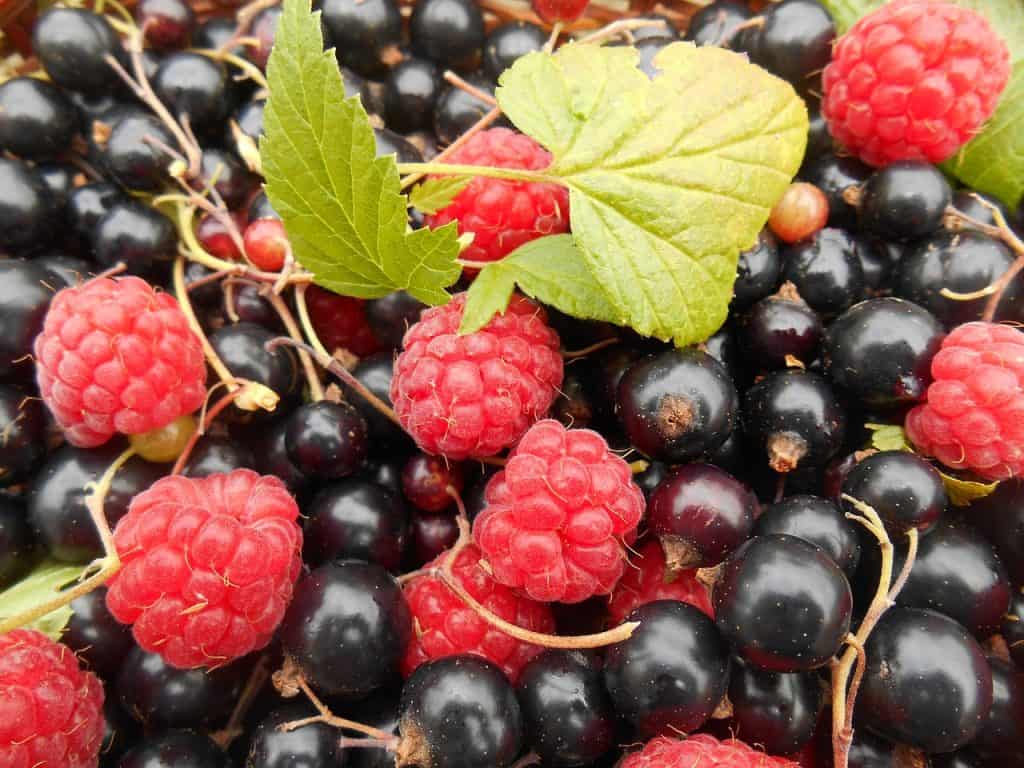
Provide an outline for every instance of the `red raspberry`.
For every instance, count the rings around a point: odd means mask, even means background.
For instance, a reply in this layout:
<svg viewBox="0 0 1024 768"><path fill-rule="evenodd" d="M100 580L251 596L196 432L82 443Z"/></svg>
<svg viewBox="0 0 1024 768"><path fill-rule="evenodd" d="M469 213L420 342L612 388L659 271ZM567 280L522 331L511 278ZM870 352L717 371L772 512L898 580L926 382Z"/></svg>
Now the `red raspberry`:
<svg viewBox="0 0 1024 768"><path fill-rule="evenodd" d="M296 523L299 509L280 479L243 469L199 479L176 476L164 477L133 499L125 516L118 522L114 536L123 567L110 582L106 605L120 622L133 625L133 635L142 649L159 654L174 667L220 666L267 645L285 612L301 567L302 531Z"/></svg>
<svg viewBox="0 0 1024 768"><path fill-rule="evenodd" d="M80 669L77 657L70 649L33 630L17 629L0 636L0 766L7 768L93 768L97 765L104 732L103 686L93 673Z"/></svg>
<svg viewBox="0 0 1024 768"><path fill-rule="evenodd" d="M367 320L364 301L356 298L339 295L311 284L306 290L306 298L310 319L319 338L328 350L344 349L359 357L367 356L377 351L380 347Z"/></svg>
<svg viewBox="0 0 1024 768"><path fill-rule="evenodd" d="M544 649L516 639L488 624L437 577L426 575L414 579L404 586L404 592L414 619L415 632L403 663L403 675L407 677L422 663L447 656L468 653L484 657L501 667L511 681L515 681L522 667ZM483 606L507 621L529 630L549 634L555 631L554 618L548 606L518 595L511 589L496 582L479 563L482 555L476 546L468 545L458 555L453 566L453 574L461 585ZM447 551L425 568L439 567L448 556Z"/></svg>
<svg viewBox="0 0 1024 768"><path fill-rule="evenodd" d="M629 464L610 451L602 435L587 429L568 430L556 420L542 420L529 429L510 456L504 469L490 480L485 491L486 506L474 522L473 534L498 582L524 590L534 601L576 603L595 595L611 593L624 572L625 560L623 541L633 539L644 510L644 496L633 482Z"/></svg>
<svg viewBox="0 0 1024 768"><path fill-rule="evenodd" d="M459 233L474 232L474 242L460 254L463 259L482 262L498 260L528 241L547 235L567 232L569 228L569 206L568 189L557 184L535 183L477 177L458 194L449 206L425 218L428 227L437 228L456 219ZM531 138L506 128L494 128L477 133L447 159L448 163L534 170L543 170L551 164L552 156Z"/></svg>
<svg viewBox="0 0 1024 768"><path fill-rule="evenodd" d="M957 327L946 337L931 364L933 382L927 390L925 403L910 410L905 421L906 432L917 449L954 469L968 469L987 479L1000 480L1021 475L1024 470L1024 333L1009 326L984 322L972 322Z"/></svg>
<svg viewBox="0 0 1024 768"><path fill-rule="evenodd" d="M859 20L835 45L831 63L824 69L822 112L834 137L853 153L872 166L883 166L898 160L921 159L937 163L949 158L978 132L981 124L991 116L1007 83L1010 69L1008 48L982 15L952 3L933 0L896 0Z"/></svg>
<svg viewBox="0 0 1024 768"><path fill-rule="evenodd" d="M206 371L201 344L174 298L155 290L139 277L95 278L79 286L62 289L53 298L41 332L34 343L38 383L43 400L53 412L68 441L77 447L93 447L105 443L117 432L130 435L150 432L198 409L204 403Z"/></svg>
<svg viewBox="0 0 1024 768"><path fill-rule="evenodd" d="M466 294L457 294L447 305L424 310L420 321L411 326L403 339L403 351L396 359L390 395L400 422L424 452L443 455L452 460L489 457L514 444L533 422L547 414L562 382L563 366L557 334L547 326L544 310L525 298L514 295L505 313L495 316L482 330L459 336L458 331L466 301Z"/></svg>
<svg viewBox="0 0 1024 768"><path fill-rule="evenodd" d="M683 570L671 581L666 580L664 551L658 540L649 540L636 551L611 597L609 605L609 615L616 624L621 623L637 607L655 601L669 599L681 601L693 605L713 619L714 613L707 587L696 579L696 570Z"/></svg>
<svg viewBox="0 0 1024 768"><path fill-rule="evenodd" d="M799 764L786 758L771 756L759 751L736 739L720 740L708 734L695 734L683 740L666 737L657 737L648 741L642 750L628 755L619 763L619 768L799 768Z"/></svg>

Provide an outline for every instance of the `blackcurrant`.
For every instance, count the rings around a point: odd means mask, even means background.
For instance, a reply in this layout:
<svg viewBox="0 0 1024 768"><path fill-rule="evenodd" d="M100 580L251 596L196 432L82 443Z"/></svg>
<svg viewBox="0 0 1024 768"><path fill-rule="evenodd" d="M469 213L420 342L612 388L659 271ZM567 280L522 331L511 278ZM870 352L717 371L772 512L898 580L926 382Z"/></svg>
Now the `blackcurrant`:
<svg viewBox="0 0 1024 768"><path fill-rule="evenodd" d="M50 241L58 230L59 211L56 200L42 179L32 168L17 160L0 158L0 247L26 252Z"/></svg>
<svg viewBox="0 0 1024 768"><path fill-rule="evenodd" d="M914 527L925 531L938 520L947 507L948 498L941 476L929 462L913 453L891 450L872 454L860 460L848 473L842 487L842 493L866 504L874 509L890 530L900 533ZM850 502L843 500L843 506L848 512L856 514L856 509Z"/></svg>
<svg viewBox="0 0 1024 768"><path fill-rule="evenodd" d="M770 374L750 388L745 395L743 406L743 424L745 433L756 448L767 455L769 465L777 472L791 472L799 464L818 466L823 465L837 453L843 442L846 425L846 414L828 383L820 375L800 370L786 370Z"/></svg>
<svg viewBox="0 0 1024 768"><path fill-rule="evenodd" d="M265 69L275 40L278 22L282 12L281 6L272 6L262 10L254 17L250 31L250 36L258 43L247 47L246 52L250 60L261 69Z"/></svg>
<svg viewBox="0 0 1024 768"><path fill-rule="evenodd" d="M1013 217L1003 203L996 198L982 194L967 188L954 191L951 204L958 211L984 224L995 226L996 222L989 205L993 206L1000 211L1007 222L1013 222Z"/></svg>
<svg viewBox="0 0 1024 768"><path fill-rule="evenodd" d="M257 142L264 131L264 120L266 103L265 99L259 98L244 102L236 111L233 117L234 122L242 133ZM235 139L232 133L228 130L227 141L228 146L234 146Z"/></svg>
<svg viewBox="0 0 1024 768"><path fill-rule="evenodd" d="M445 66L471 72L479 63L485 37L485 30L482 12L478 5L470 0L424 0L416 4L410 23L410 33L414 50L423 56Z"/></svg>
<svg viewBox="0 0 1024 768"><path fill-rule="evenodd" d="M202 189L209 185L217 191L229 209L238 209L247 201L258 183L256 179L233 153L219 149L214 148L203 151L199 177L194 183L197 188Z"/></svg>
<svg viewBox="0 0 1024 768"><path fill-rule="evenodd" d="M139 742L122 757L116 768L228 768L226 756L209 736L189 730L170 730L147 738Z"/></svg>
<svg viewBox="0 0 1024 768"><path fill-rule="evenodd" d="M370 301L366 306L367 319L377 339L386 347L395 348L399 347L408 328L420 319L420 315L425 305L405 291L395 291L382 298Z"/></svg>
<svg viewBox="0 0 1024 768"><path fill-rule="evenodd" d="M423 155L416 146L404 138L386 128L374 128L377 156L394 154L397 162L423 162Z"/></svg>
<svg viewBox="0 0 1024 768"><path fill-rule="evenodd" d="M824 328L820 316L803 301L795 291L788 293L784 290L777 295L763 299L755 304L746 314L740 326L743 348L752 359L754 366L763 370L787 368L796 361L806 364L814 360L824 332Z"/></svg>
<svg viewBox="0 0 1024 768"><path fill-rule="evenodd" d="M172 135L157 119L144 114L130 113L107 125L106 130L93 127L93 140L96 144L103 164L116 181L131 191L155 191L168 181L168 169L173 160L162 147L175 148L176 143ZM97 141L97 131L107 134Z"/></svg>
<svg viewBox="0 0 1024 768"><path fill-rule="evenodd" d="M182 472L187 477L202 478L217 474L227 473L242 468L253 468L255 464L254 454L248 447L226 436L212 435L204 435L196 443Z"/></svg>
<svg viewBox="0 0 1024 768"><path fill-rule="evenodd" d="M46 427L43 407L40 401L13 387L0 385L0 488L14 485L26 480L46 453Z"/></svg>
<svg viewBox="0 0 1024 768"><path fill-rule="evenodd" d="M727 322L701 344L699 348L723 365L735 382L742 380L746 367L742 359L734 330L731 323Z"/></svg>
<svg viewBox="0 0 1024 768"><path fill-rule="evenodd" d="M902 161L887 166L874 172L860 190L859 216L861 229L879 237L899 241L914 240L928 235L939 229L952 199L952 191L944 174L932 164L921 161Z"/></svg>
<svg viewBox="0 0 1024 768"><path fill-rule="evenodd" d="M113 183L100 181L87 184L75 188L69 193L65 210L68 223L77 235L86 239L90 239L97 223L115 204L125 200L124 193Z"/></svg>
<svg viewBox="0 0 1024 768"><path fill-rule="evenodd" d="M755 244L740 254L738 263L733 302L736 307L743 308L769 295L778 288L781 269L781 263L777 243L770 231L764 229L759 234Z"/></svg>
<svg viewBox="0 0 1024 768"><path fill-rule="evenodd" d="M491 105L464 90L450 86L439 96L435 109L433 127L439 143L443 146L450 144L490 111ZM469 76L465 79L476 88L493 95L495 87L493 80L478 76Z"/></svg>
<svg viewBox="0 0 1024 768"><path fill-rule="evenodd" d="M245 768L339 768L344 762L342 749L339 744L338 732L324 723L312 723L290 731L280 729L284 724L306 718L315 713L309 705L298 702L289 702L277 707L259 723L253 735Z"/></svg>
<svg viewBox="0 0 1024 768"><path fill-rule="evenodd" d="M553 768L579 768L590 765L614 747L615 719L610 698L603 685L600 663L591 655L577 651L548 650L536 657L524 667L519 676L516 689L529 742L545 766Z"/></svg>
<svg viewBox="0 0 1024 768"><path fill-rule="evenodd" d="M431 124L435 105L444 84L441 74L437 66L429 60L412 57L405 60L391 70L385 82L384 100L385 106L384 116L388 126L393 130L403 133L427 127Z"/></svg>
<svg viewBox="0 0 1024 768"><path fill-rule="evenodd" d="M729 374L721 364L709 355L696 349L672 349L639 362L629 368L618 384L618 405L620 420L632 444L645 455L658 460L676 463L695 458L721 445L729 435L738 417L738 395Z"/></svg>
<svg viewBox="0 0 1024 768"><path fill-rule="evenodd" d="M666 555L666 567L670 573L680 570L718 565L750 535L758 508L757 501L750 489L723 470L709 464L688 464L677 468L660 483L651 495L648 507L648 530L659 538Z"/></svg>
<svg viewBox="0 0 1024 768"><path fill-rule="evenodd" d="M778 534L794 536L815 545L827 554L849 576L853 575L860 560L861 550L858 532L853 523L847 519L836 503L828 499L811 495L794 495L770 506L757 518L752 535L759 536Z"/></svg>
<svg viewBox="0 0 1024 768"><path fill-rule="evenodd" d="M982 650L966 629L951 619L931 611L896 607L886 611L865 643L867 664L859 695L857 712L861 723L885 738L931 752L949 752L970 742L977 735L991 708L993 697L992 673Z"/></svg>
<svg viewBox="0 0 1024 768"><path fill-rule="evenodd" d="M823 5L813 0L784 0L766 7L762 14L763 26L751 28L746 36L751 42L744 47L753 62L791 83L801 91L806 91L812 84L810 78L824 68L831 58L832 45L836 35L835 23Z"/></svg>
<svg viewBox="0 0 1024 768"><path fill-rule="evenodd" d="M292 462L301 473L313 478L336 479L351 475L360 467L367 454L367 429L365 421L356 409L347 402L320 401L299 406L290 416L285 438L287 451Z"/></svg>
<svg viewBox="0 0 1024 768"><path fill-rule="evenodd" d="M863 272L858 251L866 246L859 238L845 231L831 228L825 228L815 233L811 238L783 248L782 256L783 260L782 278L793 283L802 299L812 308L826 316L834 316L865 297L865 285Z"/></svg>
<svg viewBox="0 0 1024 768"><path fill-rule="evenodd" d="M93 234L93 246L97 262L103 267L111 267L123 262L131 274L148 275L159 263L171 261L176 256L178 240L176 228L169 218L157 209L140 202L128 201L114 204L97 224Z"/></svg>
<svg viewBox="0 0 1024 768"><path fill-rule="evenodd" d="M107 61L108 55L123 63L124 52L117 34L104 17L91 11L77 8L54 7L39 17L33 32L33 49L52 81L63 88L86 92L106 91L119 82L116 72Z"/></svg>
<svg viewBox="0 0 1024 768"><path fill-rule="evenodd" d="M32 262L15 259L2 259L0 263L0 380L27 382L34 380L35 368L31 356L34 339L42 329L43 321L54 292L51 282L52 276L43 267Z"/></svg>
<svg viewBox="0 0 1024 768"><path fill-rule="evenodd" d="M1019 667L1024 666L1024 593L1019 587L1013 590L1010 602L1001 624L1001 633L1008 646L1012 660Z"/></svg>
<svg viewBox="0 0 1024 768"><path fill-rule="evenodd" d="M292 601L282 622L279 634L284 648L295 660L312 686L330 695L363 696L393 680L397 676L400 662L406 651L412 630L411 616L398 582L381 566L355 561L325 563L301 579L296 585Z"/></svg>
<svg viewBox="0 0 1024 768"><path fill-rule="evenodd" d="M1014 766L1020 766L1024 757L1024 679L1012 663L989 656L993 685L993 699L989 714L971 746L988 764Z"/></svg>
<svg viewBox="0 0 1024 768"><path fill-rule="evenodd" d="M283 399L294 393L298 380L298 367L294 356L286 349L280 347L271 352L266 350L265 344L274 338L273 334L260 326L246 321L221 328L210 334L210 343L227 367L235 376L260 383L275 391Z"/></svg>
<svg viewBox="0 0 1024 768"><path fill-rule="evenodd" d="M823 690L817 675L812 672L774 672L762 670L736 659L733 664L728 691L733 710L733 720L737 732L748 744L756 744L770 754L787 755L798 751L811 741L824 701Z"/></svg>
<svg viewBox="0 0 1024 768"><path fill-rule="evenodd" d="M699 45L728 46L736 33L739 26L751 18L752 14L746 4L732 0L717 0L701 8L690 19L684 39Z"/></svg>
<svg viewBox="0 0 1024 768"><path fill-rule="evenodd" d="M136 20L143 32L148 43L157 49L174 49L186 47L196 23L195 15L188 3L183 0L141 0L135 9Z"/></svg>
<svg viewBox="0 0 1024 768"><path fill-rule="evenodd" d="M548 34L538 25L522 21L511 21L495 28L487 37L484 48L483 69L489 77L496 79L519 58L531 52L540 51L547 41Z"/></svg>
<svg viewBox="0 0 1024 768"><path fill-rule="evenodd" d="M346 396L362 415L366 422L370 438L369 451L374 455L386 454L390 456L396 453L403 454L412 446L411 440L405 432L392 421L371 405L356 391L345 387ZM394 355L390 352L379 352L360 359L353 373L356 379L386 404L390 404L390 387L393 375Z"/></svg>
<svg viewBox="0 0 1024 768"><path fill-rule="evenodd" d="M79 174L78 170L69 164L58 162L39 163L35 167L36 173L50 193L56 209L61 215L65 215L66 207L69 195L75 188L76 178Z"/></svg>
<svg viewBox="0 0 1024 768"><path fill-rule="evenodd" d="M826 664L840 648L849 630L852 611L852 596L849 582L841 569L825 552L808 542L793 536L773 534L751 538L727 559L713 588L714 619L722 633L745 660L762 669L784 672L806 671Z"/></svg>
<svg viewBox="0 0 1024 768"><path fill-rule="evenodd" d="M847 188L859 185L866 181L871 174L872 169L854 157L829 153L822 155L802 171L803 179L815 185L825 193L829 203L829 226L852 230L856 227L858 216L857 208L845 199L844 194Z"/></svg>
<svg viewBox="0 0 1024 768"><path fill-rule="evenodd" d="M0 494L0 591L17 581L28 572L36 558L36 550L34 536L28 521L23 503L15 498Z"/></svg>
<svg viewBox="0 0 1024 768"><path fill-rule="evenodd" d="M408 460L403 468L401 481L404 495L413 505L422 510L437 512L452 506L454 499L448 488L458 496L464 487L464 473L460 464L450 462L442 457L433 456L421 453L417 453Z"/></svg>
<svg viewBox="0 0 1024 768"><path fill-rule="evenodd" d="M808 106L809 124L807 146L805 153L804 163L807 167L818 159L831 153L834 149L833 140L828 130L827 122L821 113L820 108Z"/></svg>
<svg viewBox="0 0 1024 768"><path fill-rule="evenodd" d="M251 436L253 443L253 455L256 469L262 474L274 475L281 479L295 496L302 496L312 481L297 469L288 455L286 445L286 435L288 420L287 415L268 425L259 425L251 429L257 434Z"/></svg>
<svg viewBox="0 0 1024 768"><path fill-rule="evenodd" d="M49 82L32 77L15 77L0 85L0 146L13 154L29 159L42 159L52 157L68 149L78 123L76 111L57 86Z"/></svg>
<svg viewBox="0 0 1024 768"><path fill-rule="evenodd" d="M661 600L640 606L626 620L641 622L630 638L609 647L606 651L604 681L618 715L630 722L641 738L695 730L706 722L726 693L730 668L728 648L714 622L698 609L681 601Z"/></svg>
<svg viewBox="0 0 1024 768"><path fill-rule="evenodd" d="M455 517L449 513L430 513L415 511L412 515L409 526L409 543L406 549L406 563L412 569L418 568L432 561L453 545L458 537L458 529Z"/></svg>
<svg viewBox="0 0 1024 768"><path fill-rule="evenodd" d="M199 133L208 133L220 129L232 107L229 97L229 82L225 66L218 61L202 54L190 52L177 52L169 55L161 62L153 80L153 89L175 117L186 120L192 129Z"/></svg>
<svg viewBox="0 0 1024 768"><path fill-rule="evenodd" d="M929 762L929 768L986 768L989 764L983 763L981 758L968 747L957 751L939 754L933 754L928 756ZM851 761L850 768L857 768Z"/></svg>
<svg viewBox="0 0 1024 768"><path fill-rule="evenodd" d="M972 503L967 512L970 522L977 527L995 547L1014 584L1024 584L1024 482L1013 478L999 484L994 492Z"/></svg>
<svg viewBox="0 0 1024 768"><path fill-rule="evenodd" d="M380 76L386 71L388 62L392 62L402 41L402 19L398 3L393 0L322 0L320 4L321 16L329 44L334 46L340 63L362 75L370 77Z"/></svg>
<svg viewBox="0 0 1024 768"><path fill-rule="evenodd" d="M254 197L247 210L247 217L248 221L267 218L280 220L280 216L274 209L265 192L261 190Z"/></svg>
<svg viewBox="0 0 1024 768"><path fill-rule="evenodd" d="M93 671L103 679L113 681L134 646L130 627L119 622L111 615L106 605L106 588L99 588L75 599L70 605L72 615L61 638L61 642L68 646Z"/></svg>

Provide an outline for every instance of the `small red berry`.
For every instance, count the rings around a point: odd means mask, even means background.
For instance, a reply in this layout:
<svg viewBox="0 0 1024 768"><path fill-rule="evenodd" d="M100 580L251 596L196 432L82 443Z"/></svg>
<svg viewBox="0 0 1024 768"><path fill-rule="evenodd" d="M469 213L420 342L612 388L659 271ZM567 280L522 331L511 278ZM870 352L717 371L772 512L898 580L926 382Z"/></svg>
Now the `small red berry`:
<svg viewBox="0 0 1024 768"><path fill-rule="evenodd" d="M845 148L870 165L883 166L898 160L920 159L939 164L974 137L993 112L1009 79L1010 61L1008 47L981 13L941 0L894 0L859 20L835 45L831 61L824 70L822 111L831 133Z"/></svg>
<svg viewBox="0 0 1024 768"><path fill-rule="evenodd" d="M660 600L673 599L693 605L713 619L714 613L707 587L696 578L696 570L683 570L670 580L666 574L664 550L657 540L652 539L644 543L631 557L622 577L611 596L608 609L609 615L615 624L622 623L629 614L641 605Z"/></svg>
<svg viewBox="0 0 1024 768"><path fill-rule="evenodd" d="M971 322L955 328L943 341L940 349L931 362L931 371L934 381L928 387L925 403L912 409L904 420L907 435L919 451L935 458L951 469L969 470L987 479L1002 480L1024 474L1024 333L1013 327L988 322Z"/></svg>
<svg viewBox="0 0 1024 768"><path fill-rule="evenodd" d="M95 278L81 285L60 290L52 300L42 330L34 343L38 383L42 397L73 446L94 447L107 442L116 433L135 435L162 428L179 417L196 411L206 399L206 368L201 344L173 296L158 292L138 277Z"/></svg>
<svg viewBox="0 0 1024 768"><path fill-rule="evenodd" d="M255 220L249 223L245 230L243 238L246 255L253 265L262 270L270 272L280 271L284 265L290 247L283 223L277 219L264 218Z"/></svg>
<svg viewBox="0 0 1024 768"><path fill-rule="evenodd" d="M97 766L104 733L103 687L95 675L80 668L76 655L67 647L34 630L18 629L0 635L0 767L9 768L93 768Z"/></svg>
<svg viewBox="0 0 1024 768"><path fill-rule="evenodd" d="M454 503L454 498L447 490L450 486L456 494L461 493L464 485L463 472L460 464L447 461L443 458L424 454L418 454L411 457L404 466L401 479L403 492L406 498L419 509L432 512L437 512L447 508Z"/></svg>
<svg viewBox="0 0 1024 768"><path fill-rule="evenodd" d="M657 737L648 741L640 751L629 754L619 764L620 768L800 768L799 764L787 758L770 756L736 739L720 740L708 734L696 734L683 739Z"/></svg>
<svg viewBox="0 0 1024 768"><path fill-rule="evenodd" d="M498 582L524 591L532 600L576 603L595 595L611 594L626 566L624 543L633 540L645 506L643 494L632 481L631 469L623 459L611 452L602 435L590 430L568 430L557 421L547 419L532 426L511 453L504 469L488 481L485 508L474 521L473 534Z"/></svg>
<svg viewBox="0 0 1024 768"><path fill-rule="evenodd" d="M180 476L164 477L132 500L127 513L118 523L113 535L123 567L110 581L106 605L117 620L131 625L136 642L145 650L158 654L176 668L217 667L266 646L284 615L301 568L302 533L297 523L298 507L280 479L241 469L197 479Z"/></svg>
<svg viewBox="0 0 1024 768"><path fill-rule="evenodd" d="M465 293L454 296L447 305L427 309L405 335L403 352L396 358L390 394L398 420L423 451L456 460L489 457L514 444L533 422L547 414L563 380L563 364L557 334L547 325L544 311L533 302L514 294L505 312L492 318L481 330L461 336L458 331L466 301Z"/></svg>
<svg viewBox="0 0 1024 768"><path fill-rule="evenodd" d="M426 575L414 579L404 586L404 593L414 619L414 634L402 666L403 675L407 677L422 663L447 656L469 653L487 658L502 668L513 682L525 664L544 649L539 646L523 642L491 626L436 576ZM496 582L480 564L481 555L477 546L469 545L459 553L453 565L453 575L474 599L504 620L531 631L548 634L555 630L554 619L549 606L516 594L513 590ZM440 567L443 559L450 555L446 552L425 568Z"/></svg>
<svg viewBox="0 0 1024 768"><path fill-rule="evenodd" d="M829 207L827 198L819 188L806 182L797 182L790 185L770 212L768 224L772 232L783 242L794 243L811 236L825 226L829 215Z"/></svg>
<svg viewBox="0 0 1024 768"><path fill-rule="evenodd" d="M208 253L221 259L231 261L240 259L242 255L238 245L229 233L228 229L222 221L208 214L207 214L200 218L196 227L196 237L200 244Z"/></svg>
<svg viewBox="0 0 1024 768"><path fill-rule="evenodd" d="M457 220L459 234L474 233L473 243L460 254L464 260L486 262L500 259L526 242L543 236L567 232L569 227L569 206L568 189L559 185L477 177L458 194L449 206L426 218L427 225L434 228ZM531 138L506 128L493 128L476 134L448 158L449 163L533 170L542 170L550 165L552 156Z"/></svg>
<svg viewBox="0 0 1024 768"><path fill-rule="evenodd" d="M365 300L340 295L311 284L306 290L306 300L311 322L320 340L329 351L343 349L359 357L367 356L379 350L380 346L367 319Z"/></svg>
<svg viewBox="0 0 1024 768"><path fill-rule="evenodd" d="M573 22L583 14L589 4L589 0L531 0L531 5L534 11L545 23L552 24L559 22Z"/></svg>

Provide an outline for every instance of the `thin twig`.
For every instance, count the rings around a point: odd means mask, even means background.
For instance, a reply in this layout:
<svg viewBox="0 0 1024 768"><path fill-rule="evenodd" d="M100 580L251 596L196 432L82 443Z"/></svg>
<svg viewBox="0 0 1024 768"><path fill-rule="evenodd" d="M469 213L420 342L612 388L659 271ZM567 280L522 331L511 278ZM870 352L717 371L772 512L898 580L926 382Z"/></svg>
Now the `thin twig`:
<svg viewBox="0 0 1024 768"><path fill-rule="evenodd" d="M658 27L667 30L669 26L664 19L642 18L634 19L621 19L612 22L592 33L580 38L577 42L583 44L595 44L602 43L607 40L616 38L624 33L637 29Z"/></svg>
<svg viewBox="0 0 1024 768"><path fill-rule="evenodd" d="M471 84L452 70L446 70L444 73L444 79L454 87L471 95L492 107L497 106L497 101L492 95Z"/></svg>
<svg viewBox="0 0 1024 768"><path fill-rule="evenodd" d="M501 117L502 111L499 107L495 106L446 148L433 158L433 162L442 162L464 146L473 136L487 128ZM425 177L426 173L418 173L403 177L400 188L403 190Z"/></svg>
<svg viewBox="0 0 1024 768"><path fill-rule="evenodd" d="M236 738L244 733L244 719L258 695L269 678L269 661L265 653L256 662L224 728L209 736L223 749L227 749Z"/></svg>
<svg viewBox="0 0 1024 768"><path fill-rule="evenodd" d="M380 729L336 716L331 711L320 699L307 683L303 674L299 671L295 680L295 685L303 692L319 714L314 716L284 723L278 726L278 730L286 732L308 725L316 723L323 723L332 727L355 731L391 745L397 744L397 737Z"/></svg>
<svg viewBox="0 0 1024 768"><path fill-rule="evenodd" d="M260 292L271 304L281 319L290 337L297 342L303 342L303 336L291 312L284 301L274 290L268 290L265 286ZM296 348L310 389L310 396L315 401L320 401L324 399L324 390L311 355L304 349Z"/></svg>

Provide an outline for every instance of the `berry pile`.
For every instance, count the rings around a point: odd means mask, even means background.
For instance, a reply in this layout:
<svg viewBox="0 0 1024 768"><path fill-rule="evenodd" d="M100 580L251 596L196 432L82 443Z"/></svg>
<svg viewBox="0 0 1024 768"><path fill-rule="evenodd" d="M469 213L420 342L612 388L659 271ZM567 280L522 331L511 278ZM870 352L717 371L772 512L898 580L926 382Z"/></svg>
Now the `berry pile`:
<svg viewBox="0 0 1024 768"><path fill-rule="evenodd" d="M362 273L324 278L306 254L374 248L338 237L324 249L263 176L262 145L274 126L273 50L284 8L273 1L123 0L0 10L0 768L610 768L1014 768L1024 765L1024 255L1024 211L954 184L939 166L985 129L1008 92L1018 16L976 1L892 0L840 30L826 0L655 4L542 0L317 0L313 5L349 99L369 115L363 146L340 148L384 176L400 161L403 187L429 199L391 216L408 241L457 231L460 248L448 300L428 308L413 276L388 294ZM559 182L559 148L517 130L494 104L509 67L595 31L609 46L634 45L640 70L656 81L660 52L677 43L729 48L790 85L811 115L803 165L739 260L727 320L710 338L685 348L559 311L536 285L507 282L508 308L481 321L480 293L501 294L517 248L550 235L578 235L597 199ZM590 180L638 220L664 214L630 209L629 192ZM586 94L565 93L575 119L589 110ZM536 121L545 122L543 91L559 86L537 79ZM295 185L319 183L318 169L303 166ZM564 138L585 159L589 133Z"/></svg>

